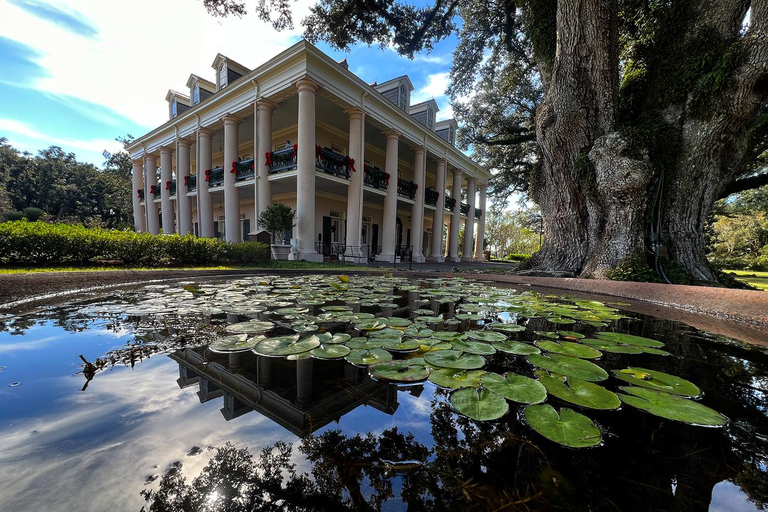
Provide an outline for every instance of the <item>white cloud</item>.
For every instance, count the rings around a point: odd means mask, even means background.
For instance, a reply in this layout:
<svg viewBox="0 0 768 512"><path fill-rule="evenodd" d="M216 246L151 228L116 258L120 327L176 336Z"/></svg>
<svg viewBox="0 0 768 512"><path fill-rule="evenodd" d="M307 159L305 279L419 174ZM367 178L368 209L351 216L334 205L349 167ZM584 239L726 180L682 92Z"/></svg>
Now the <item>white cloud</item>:
<svg viewBox="0 0 768 512"><path fill-rule="evenodd" d="M428 78L428 83L422 88L417 90L412 96L415 97L415 102L425 101L431 98L446 97L446 92L450 83L449 74L448 72L442 72L429 75Z"/></svg>
<svg viewBox="0 0 768 512"><path fill-rule="evenodd" d="M60 138L44 134L37 131L21 121L10 119L4 119L0 118L0 133L10 132L25 137L46 142L47 145L54 145L59 146L68 151L73 148L88 151L100 153L105 150L112 152L118 152L122 150L122 144L115 140L103 139L80 140L76 139ZM18 147L20 144L14 144Z"/></svg>
<svg viewBox="0 0 768 512"><path fill-rule="evenodd" d="M136 0L127 5L99 0L73 0L65 3L53 1L54 7L82 12L99 33L93 39L81 36L37 17L5 0L0 0L0 32L6 37L32 48L40 54L36 61L49 75L38 79L31 85L36 89L53 94L60 98L72 97L107 107L147 128L157 126L166 120L165 94L169 88L185 91L187 77L193 72L210 79L214 76L210 65L217 53L222 53L250 68L254 67L288 47L301 32L300 21L308 11L311 0L299 0L294 7L296 26L295 30L278 33L263 23L252 13L242 19L233 18L218 20L208 15L201 2L186 0Z"/></svg>

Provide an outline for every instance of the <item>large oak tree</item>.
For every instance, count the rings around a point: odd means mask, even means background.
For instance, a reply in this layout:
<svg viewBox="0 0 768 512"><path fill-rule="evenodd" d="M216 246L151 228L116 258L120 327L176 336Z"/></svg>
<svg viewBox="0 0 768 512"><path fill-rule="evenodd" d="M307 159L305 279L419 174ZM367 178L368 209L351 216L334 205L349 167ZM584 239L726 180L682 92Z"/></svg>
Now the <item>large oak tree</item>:
<svg viewBox="0 0 768 512"><path fill-rule="evenodd" d="M698 281L717 281L705 257L704 225L716 199L768 183L763 156L768 144L768 0L437 0L422 8L395 0L319 0L303 23L309 40L323 39L339 49L358 41L394 46L404 56L431 49L434 42L456 31L460 38L452 72L454 96L474 91L470 102L457 101L456 110L467 124L464 136L482 160L501 171L494 183L496 193L525 189L541 208L544 224L544 245L530 262L531 269L564 271L582 276L601 277L626 260L656 254L677 265ZM291 25L289 0L258 0L256 12L280 28ZM203 0L210 13L244 15L247 5L237 0Z"/></svg>

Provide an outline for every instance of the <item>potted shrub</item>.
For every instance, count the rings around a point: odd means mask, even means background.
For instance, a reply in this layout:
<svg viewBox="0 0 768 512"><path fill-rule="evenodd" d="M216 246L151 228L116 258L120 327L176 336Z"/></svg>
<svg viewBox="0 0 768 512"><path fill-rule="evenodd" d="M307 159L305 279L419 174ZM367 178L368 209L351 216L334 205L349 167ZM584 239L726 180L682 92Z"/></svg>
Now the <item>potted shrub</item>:
<svg viewBox="0 0 768 512"><path fill-rule="evenodd" d="M290 244L283 243L285 233L291 230L294 225L294 219L295 213L289 206L279 203L273 203L260 214L258 220L260 227L271 234L271 254L273 259L287 259L290 251Z"/></svg>

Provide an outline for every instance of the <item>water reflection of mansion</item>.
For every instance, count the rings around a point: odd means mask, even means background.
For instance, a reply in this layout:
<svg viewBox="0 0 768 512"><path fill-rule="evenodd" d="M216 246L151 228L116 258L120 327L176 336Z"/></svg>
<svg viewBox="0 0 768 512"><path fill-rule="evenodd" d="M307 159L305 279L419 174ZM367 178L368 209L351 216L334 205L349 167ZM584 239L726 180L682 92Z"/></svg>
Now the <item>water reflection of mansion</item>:
<svg viewBox="0 0 768 512"><path fill-rule="evenodd" d="M321 361L310 359L291 361L281 358L265 358L249 352L234 354L214 354L203 348L179 350L168 356L179 364L179 388L199 385L198 396L201 403L223 397L222 416L229 421L255 410L298 436L305 436L340 418L361 405L369 406L392 416L398 407L396 387L371 380L366 369L356 367L343 361ZM420 388L411 391L420 394Z"/></svg>

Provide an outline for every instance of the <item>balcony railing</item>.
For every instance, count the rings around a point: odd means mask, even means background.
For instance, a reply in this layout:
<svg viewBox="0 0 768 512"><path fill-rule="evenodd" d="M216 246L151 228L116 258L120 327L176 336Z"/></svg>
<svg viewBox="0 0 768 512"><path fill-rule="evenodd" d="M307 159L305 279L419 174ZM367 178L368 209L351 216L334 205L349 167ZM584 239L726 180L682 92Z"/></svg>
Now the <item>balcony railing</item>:
<svg viewBox="0 0 768 512"><path fill-rule="evenodd" d="M445 209L449 211L453 211L453 209L455 206L456 201L454 198L446 196L445 199Z"/></svg>
<svg viewBox="0 0 768 512"><path fill-rule="evenodd" d="M335 152L328 148L322 148L316 145L316 166L323 171L330 174L350 180L350 172L356 172L354 159Z"/></svg>
<svg viewBox="0 0 768 512"><path fill-rule="evenodd" d="M177 182L175 179L167 182L166 183L166 187L169 191L169 196L173 196L177 194Z"/></svg>
<svg viewBox="0 0 768 512"><path fill-rule="evenodd" d="M415 183L398 177L398 195L411 199L415 198L416 191L418 187Z"/></svg>
<svg viewBox="0 0 768 512"><path fill-rule="evenodd" d="M469 204L463 203L461 203L460 206L460 213L464 215L467 215L469 212L469 208L470 208Z"/></svg>
<svg viewBox="0 0 768 512"><path fill-rule="evenodd" d="M265 163L269 168L269 173L276 173L289 170L296 168L297 154L297 145L293 145L295 146L282 149L272 152L267 152L265 155Z"/></svg>
<svg viewBox="0 0 768 512"><path fill-rule="evenodd" d="M206 179L209 188L221 185L224 183L224 171L223 167L217 167L206 171Z"/></svg>
<svg viewBox="0 0 768 512"><path fill-rule="evenodd" d="M425 204L433 206L436 206L439 196L438 192L430 188L425 188Z"/></svg>
<svg viewBox="0 0 768 512"><path fill-rule="evenodd" d="M140 201L144 201L145 198L144 189L137 189L137 195Z"/></svg>
<svg viewBox="0 0 768 512"><path fill-rule="evenodd" d="M196 180L197 176L195 175L187 175L184 180L187 188L187 191L190 192L196 190L196 185L197 187Z"/></svg>
<svg viewBox="0 0 768 512"><path fill-rule="evenodd" d="M151 185L150 188L150 192L155 200L161 197L161 189L160 185Z"/></svg>
<svg viewBox="0 0 768 512"><path fill-rule="evenodd" d="M372 167L365 164L364 169L365 173L364 178L364 185L386 191L389 180L389 174L376 167Z"/></svg>
<svg viewBox="0 0 768 512"><path fill-rule="evenodd" d="M240 181L254 178L255 172L254 160L252 157L251 159L245 160L238 162L234 162L234 166L235 170L236 180Z"/></svg>
<svg viewBox="0 0 768 512"><path fill-rule="evenodd" d="M477 208L475 210L474 216L475 214L475 218L480 219L482 216L483 212L481 209Z"/></svg>

